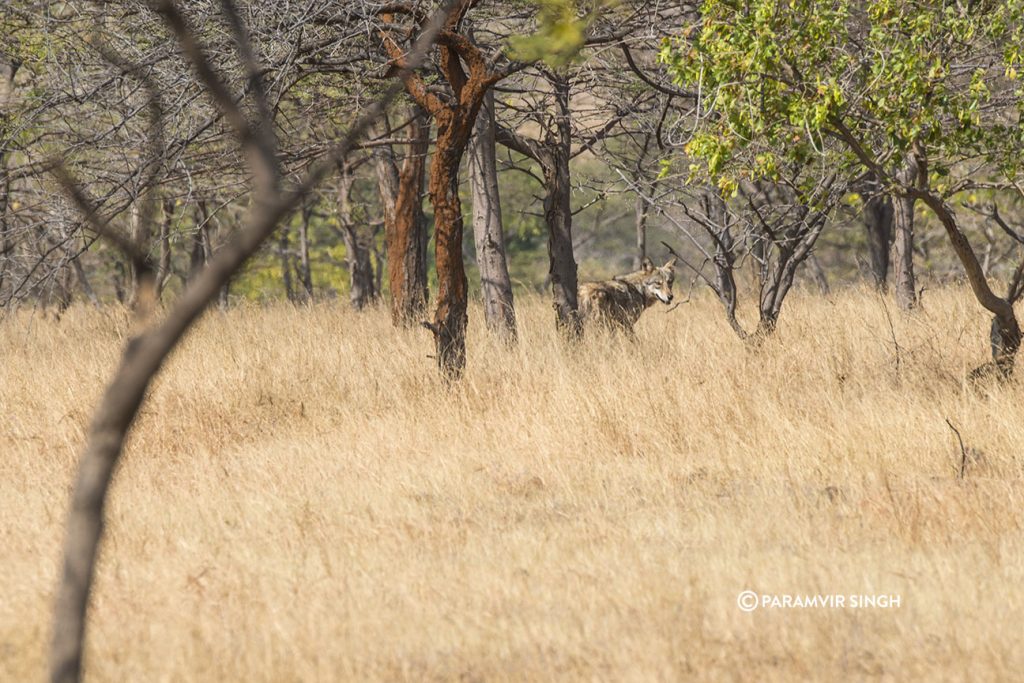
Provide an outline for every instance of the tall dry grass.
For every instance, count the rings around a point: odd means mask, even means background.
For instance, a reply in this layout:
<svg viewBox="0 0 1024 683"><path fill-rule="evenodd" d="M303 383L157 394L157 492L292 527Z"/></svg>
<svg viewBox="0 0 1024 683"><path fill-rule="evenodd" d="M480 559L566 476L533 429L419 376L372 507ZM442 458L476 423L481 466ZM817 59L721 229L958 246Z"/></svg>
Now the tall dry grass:
<svg viewBox="0 0 1024 683"><path fill-rule="evenodd" d="M569 680L1014 679L1024 667L1019 631L1024 618L1022 382L975 389L963 377L986 357L987 320L965 289L929 291L922 312L888 319L879 296L854 289L829 300L797 293L788 301L777 337L755 352L731 337L715 302L704 296L669 313L661 306L641 318L638 344L596 335L575 352L563 348L552 329L553 312L541 299L519 299L522 343L509 350L487 337L473 308L468 372L462 384L447 390L436 377L426 331L394 332L384 311L356 314L340 306L248 308L208 315L176 354L154 388L118 471L93 604L87 659L90 680ZM25 312L0 323L0 681L41 679L68 489L91 409L128 333L124 312L74 308L58 322ZM770 594L899 594L900 608L739 611L737 595L744 588ZM958 427L971 454L959 480L960 451L946 418Z"/></svg>

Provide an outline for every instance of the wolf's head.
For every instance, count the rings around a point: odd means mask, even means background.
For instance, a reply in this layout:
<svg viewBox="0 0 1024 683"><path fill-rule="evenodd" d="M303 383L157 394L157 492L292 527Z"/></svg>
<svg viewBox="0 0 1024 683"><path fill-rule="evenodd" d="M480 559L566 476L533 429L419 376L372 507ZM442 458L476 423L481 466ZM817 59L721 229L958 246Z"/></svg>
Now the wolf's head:
<svg viewBox="0 0 1024 683"><path fill-rule="evenodd" d="M674 273L676 258L672 257L663 267L655 267L649 259L645 258L642 265L640 284L646 298L658 300L668 305L673 299L672 287L674 279Z"/></svg>

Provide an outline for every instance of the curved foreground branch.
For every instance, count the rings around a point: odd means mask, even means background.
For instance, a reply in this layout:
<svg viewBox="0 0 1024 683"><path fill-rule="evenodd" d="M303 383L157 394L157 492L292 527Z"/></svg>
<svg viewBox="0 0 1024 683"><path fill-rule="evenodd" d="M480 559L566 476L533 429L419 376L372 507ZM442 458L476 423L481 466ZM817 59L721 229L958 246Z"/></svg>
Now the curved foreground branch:
<svg viewBox="0 0 1024 683"><path fill-rule="evenodd" d="M70 682L80 680L88 603L104 521L104 507L111 479L128 432L144 400L147 388L173 349L230 278L319 183L330 174L402 89L400 79L373 105L369 107L322 163L315 167L296 189L259 203L247 223L213 259L176 302L164 320L151 325L128 343L116 372L94 415L72 495L63 556L63 573L57 595L50 663L52 681ZM419 67L447 19L454 2L448 2L425 27L407 59L405 69ZM204 59L199 53L189 52L192 62ZM243 146L253 137L244 133L240 136ZM200 72L209 67L208 63L194 64ZM174 10L171 2L164 2L164 7Z"/></svg>

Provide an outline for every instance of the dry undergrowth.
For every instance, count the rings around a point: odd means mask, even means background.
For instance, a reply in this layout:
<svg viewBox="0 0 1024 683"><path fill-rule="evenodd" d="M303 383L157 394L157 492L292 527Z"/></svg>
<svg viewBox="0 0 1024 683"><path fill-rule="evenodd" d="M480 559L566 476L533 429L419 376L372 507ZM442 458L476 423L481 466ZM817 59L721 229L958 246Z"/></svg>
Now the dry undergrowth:
<svg viewBox="0 0 1024 683"><path fill-rule="evenodd" d="M336 303L303 310L282 305L209 314L171 361L153 391L118 472L95 596L86 666L91 680L466 680L839 679L1013 679L1024 666L1018 631L1024 620L1023 382L975 388L962 380L985 357L988 322L966 289L932 291L923 311L888 321L878 295L852 289L829 300L795 293L786 307L777 337L755 352L730 334L714 301L704 296L667 314L661 306L640 319L638 345L598 335L573 353L559 345L548 302L520 297L521 345L509 351L484 335L478 306L471 311L470 367L463 384L446 391L435 375L426 331L394 332L383 309L357 315ZM0 322L0 681L41 680L68 488L91 408L114 364L128 326L123 311L73 308L59 322L26 311ZM770 594L899 594L900 608L739 611L736 596L744 588ZM959 479L960 449L945 419L958 427L969 450L965 479Z"/></svg>

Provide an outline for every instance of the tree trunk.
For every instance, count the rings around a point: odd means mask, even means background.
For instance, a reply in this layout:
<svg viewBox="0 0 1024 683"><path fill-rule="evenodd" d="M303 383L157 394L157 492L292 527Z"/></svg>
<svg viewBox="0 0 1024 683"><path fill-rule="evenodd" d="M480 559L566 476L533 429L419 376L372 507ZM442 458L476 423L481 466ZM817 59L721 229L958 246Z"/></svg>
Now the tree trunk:
<svg viewBox="0 0 1024 683"><path fill-rule="evenodd" d="M473 212L473 230L483 298L486 324L489 329L508 341L514 341L517 336L512 287L506 260L497 172L495 146L493 93L488 91L474 125L474 132L469 147L469 178L472 192Z"/></svg>
<svg viewBox="0 0 1024 683"><path fill-rule="evenodd" d="M97 309L100 305L100 301L90 283L84 268L81 263L80 255L74 257L70 260L80 287L87 300Z"/></svg>
<svg viewBox="0 0 1024 683"><path fill-rule="evenodd" d="M642 266L643 261L647 256L646 242L647 240L647 225L649 213L649 205L646 199L638 193L635 199L635 222L636 250L634 254L633 269L638 271Z"/></svg>
<svg viewBox="0 0 1024 683"><path fill-rule="evenodd" d="M811 272L812 277L819 289L819 292L824 296L830 295L830 287L825 270L820 261L815 253L811 253L808 258L807 262Z"/></svg>
<svg viewBox="0 0 1024 683"><path fill-rule="evenodd" d="M209 219L205 201L200 200L197 204L197 210L195 216L196 227L192 237L192 245L190 251L190 263L187 281L191 282L208 263L211 253L211 243L209 235Z"/></svg>
<svg viewBox="0 0 1024 683"><path fill-rule="evenodd" d="M996 295L989 286L975 252L969 241L959 227L954 213L938 195L924 191L915 192L940 219L954 250L964 267L969 283L978 302L994 316L990 333L993 362L977 368L971 375L975 377L987 374L993 370L1003 377L1009 377L1013 371L1016 354L1021 345L1022 334L1013 306L1013 293L1009 300Z"/></svg>
<svg viewBox="0 0 1024 683"><path fill-rule="evenodd" d="M370 242L372 235L368 236L356 226L351 204L351 194L353 179L349 170L346 166L343 170L338 192L338 202L339 214L346 251L346 260L350 277L350 303L357 310L361 310L371 303L377 298L371 253Z"/></svg>
<svg viewBox="0 0 1024 683"><path fill-rule="evenodd" d="M546 190L544 205L545 216L549 231L548 249L550 264L549 272L558 326L572 339L578 338L582 330L577 301L578 273L573 251L570 171L569 166L572 139L569 103L569 80L560 74L552 74L549 78L554 90L556 105L556 137L548 140L547 163L542 163Z"/></svg>
<svg viewBox="0 0 1024 683"><path fill-rule="evenodd" d="M901 310L911 310L918 305L913 260L914 230L914 207L917 199L910 193L901 193L893 198L894 212L894 234L893 247L894 281L897 305ZM919 163L914 153L909 152L904 167L897 173L897 180L905 187L917 186L920 170Z"/></svg>
<svg viewBox="0 0 1024 683"><path fill-rule="evenodd" d="M311 201L303 208L299 230L299 274L304 293L305 300L310 303L313 299L313 285L311 271L311 265L309 253L309 227L315 205Z"/></svg>
<svg viewBox="0 0 1024 683"><path fill-rule="evenodd" d="M287 301L295 303L296 299L292 280L291 269L291 265L289 257L290 245L290 228L287 223L283 223L279 230L278 247L277 249L282 278L283 286Z"/></svg>
<svg viewBox="0 0 1024 683"><path fill-rule="evenodd" d="M171 257L170 230L174 213L174 199L165 199L163 203L163 219L161 223L159 239L159 253L155 283L155 298L158 303L161 299L164 288L171 275Z"/></svg>
<svg viewBox="0 0 1024 683"><path fill-rule="evenodd" d="M407 327L421 321L425 316L428 299L427 270L427 228L422 206L422 190L429 144L430 124L422 107L415 105L409 110L412 116L408 138L411 142L401 168L395 163L393 150L382 147L377 158L378 183L384 209L384 222L392 321L397 326Z"/></svg>
<svg viewBox="0 0 1024 683"><path fill-rule="evenodd" d="M893 231L894 209L892 199L889 195L879 193L878 182L872 182L866 190L869 195L864 204L863 217L867 240L872 277L876 288L883 292L887 289L888 279L890 250L893 240Z"/></svg>
<svg viewBox="0 0 1024 683"><path fill-rule="evenodd" d="M466 364L465 341L467 318L467 282L462 253L464 225L458 188L459 165L477 112L472 110L471 116L457 118L451 110L442 110L436 117L438 130L435 151L430 170L428 187L435 218L435 259L438 281L438 293L434 319L430 327L435 336L437 360L442 374L449 380L460 379Z"/></svg>
<svg viewBox="0 0 1024 683"><path fill-rule="evenodd" d="M155 299L155 274L149 259L148 253L152 245L152 226L153 212L147 204L151 201L148 197L138 196L131 206L131 239L138 249L147 254L144 264L133 261L129 262L130 283L129 306L134 312L144 316L151 310Z"/></svg>
<svg viewBox="0 0 1024 683"><path fill-rule="evenodd" d="M0 146L0 295L2 295L3 285L10 264L11 254L14 248L14 241L11 235L8 213L10 198L11 185L9 176L6 172L7 166L7 159L6 150ZM10 117L9 112L12 95L14 79L20 64L5 59L0 61L0 131L6 130L8 121Z"/></svg>

